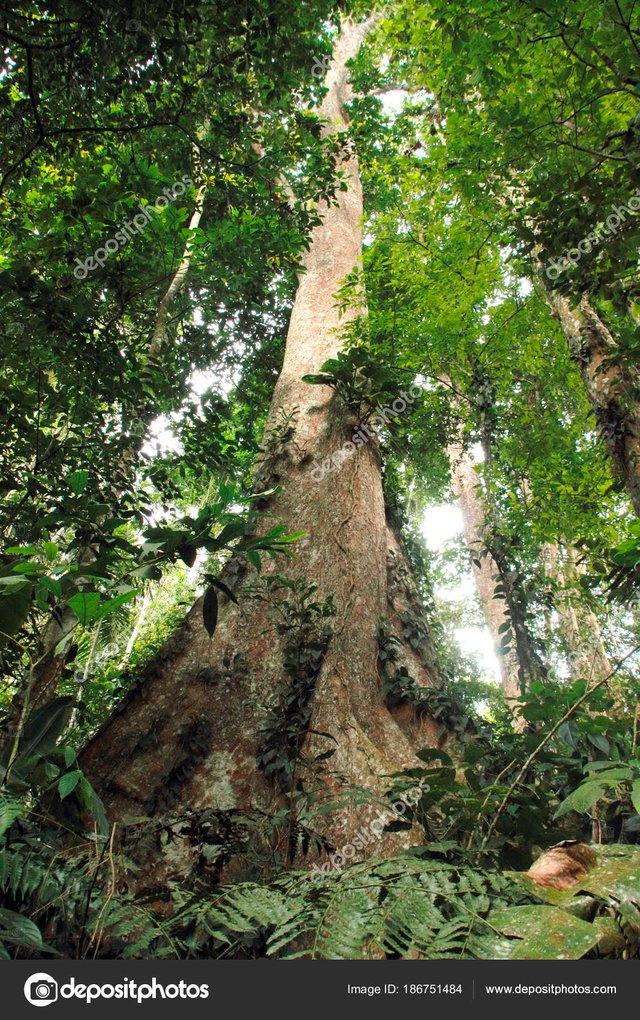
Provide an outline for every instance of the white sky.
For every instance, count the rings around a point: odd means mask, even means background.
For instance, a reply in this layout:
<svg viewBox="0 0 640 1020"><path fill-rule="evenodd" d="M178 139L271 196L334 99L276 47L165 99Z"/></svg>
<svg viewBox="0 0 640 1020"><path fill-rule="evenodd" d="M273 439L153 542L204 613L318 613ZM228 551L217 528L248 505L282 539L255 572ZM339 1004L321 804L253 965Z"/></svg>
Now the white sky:
<svg viewBox="0 0 640 1020"><path fill-rule="evenodd" d="M425 512L421 529L425 543L430 550L436 554L443 551L451 540L462 536L463 525L461 512L455 504L443 504L430 507ZM454 638L463 652L474 657L489 680L500 681L499 665L488 628L484 626L467 625L454 629ZM436 586L435 593L440 599L470 604L470 609L475 596L475 585L470 567L455 585L447 586Z"/></svg>

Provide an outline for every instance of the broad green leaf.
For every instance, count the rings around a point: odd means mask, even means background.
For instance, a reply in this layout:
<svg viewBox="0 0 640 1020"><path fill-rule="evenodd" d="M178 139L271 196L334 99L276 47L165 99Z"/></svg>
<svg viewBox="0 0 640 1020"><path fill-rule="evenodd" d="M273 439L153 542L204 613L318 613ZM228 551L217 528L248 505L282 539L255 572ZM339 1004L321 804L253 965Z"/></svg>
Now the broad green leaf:
<svg viewBox="0 0 640 1020"><path fill-rule="evenodd" d="M0 643L1 645L3 636L12 637L20 631L28 618L32 603L33 593L33 586L19 578L20 584L11 588L7 593L0 596Z"/></svg>
<svg viewBox="0 0 640 1020"><path fill-rule="evenodd" d="M74 595L68 599L68 604L75 614L82 625L86 626L97 618L100 605L100 595L95 592L82 592Z"/></svg>
<svg viewBox="0 0 640 1020"><path fill-rule="evenodd" d="M488 918L489 924L503 934L515 938L508 958L524 960L576 960L581 958L598 943L601 933L596 927L559 908L544 905L536 906L516 906L492 911Z"/></svg>
<svg viewBox="0 0 640 1020"><path fill-rule="evenodd" d="M630 900L640 905L640 849L635 846L614 845L598 848L598 864L592 868L580 883L581 888L595 896L612 897L621 901Z"/></svg>
<svg viewBox="0 0 640 1020"><path fill-rule="evenodd" d="M58 547L56 543L48 541L45 541L43 544L44 551L47 558L51 563L57 558L58 554Z"/></svg>
<svg viewBox="0 0 640 1020"><path fill-rule="evenodd" d="M73 791L77 785L81 777L79 770L63 774L58 781L58 791L61 799L63 799Z"/></svg>
<svg viewBox="0 0 640 1020"><path fill-rule="evenodd" d="M19 760L29 758L35 754L42 755L54 747L67 724L75 702L71 696L57 697L39 709L28 718L20 741L19 752Z"/></svg>
<svg viewBox="0 0 640 1020"><path fill-rule="evenodd" d="M136 589L132 588L127 591L120 594L102 603L95 614L94 619L98 620L103 618L121 606L126 604L134 599L138 593Z"/></svg>
<svg viewBox="0 0 640 1020"><path fill-rule="evenodd" d="M41 952L57 953L55 949L43 943L41 932L33 921L14 911L4 908L0 908L0 943L7 942L17 946Z"/></svg>
<svg viewBox="0 0 640 1020"><path fill-rule="evenodd" d="M106 815L103 803L86 777L81 774L78 788L81 800L84 806L90 813L97 827L98 832L103 836L107 836L109 832L109 824Z"/></svg>
<svg viewBox="0 0 640 1020"><path fill-rule="evenodd" d="M583 813L589 810L606 793L606 787L602 782L593 780L585 782L568 796L560 805L554 814L554 818L558 818L572 811Z"/></svg>
<svg viewBox="0 0 640 1020"><path fill-rule="evenodd" d="M593 734L589 733L588 738L589 742L593 744L598 750L607 755L609 755L611 751L611 745L607 738L602 734Z"/></svg>
<svg viewBox="0 0 640 1020"><path fill-rule="evenodd" d="M76 495L81 495L86 490L89 478L89 470L76 470L69 477L69 481L72 492Z"/></svg>

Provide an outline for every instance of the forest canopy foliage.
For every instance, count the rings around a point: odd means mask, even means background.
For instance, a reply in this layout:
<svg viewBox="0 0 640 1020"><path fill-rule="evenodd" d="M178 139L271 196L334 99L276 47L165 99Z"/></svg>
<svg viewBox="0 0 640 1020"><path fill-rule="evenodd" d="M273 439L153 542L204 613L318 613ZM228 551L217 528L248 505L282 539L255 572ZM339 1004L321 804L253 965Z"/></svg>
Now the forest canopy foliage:
<svg viewBox="0 0 640 1020"><path fill-rule="evenodd" d="M0 502L0 956L24 957L638 958L640 942L640 615L640 275L640 24L633 0L392 0L376 5L289 0L133 0L121 5L62 0L14 3L0 19L2 55ZM173 720L179 754L167 769L164 802L148 800L135 817L114 818L109 784L94 783L85 750L118 714L134 713L140 691L194 619L213 641L231 608L246 620L247 640L216 669L198 662L199 690L224 684L233 702L251 639L281 648L281 679L253 761L270 801L191 804L183 794L212 737L206 712ZM346 782L337 764L341 738L315 725L314 701L332 642L350 628L354 603L335 597L322 543L289 508L340 504L339 481L354 469L344 499L366 508L377 502L357 473L365 455L381 474L393 619L377 619L375 695L402 732L426 735L410 762L378 771L376 784ZM339 316L339 349L301 373L310 406L271 406L302 281L323 280L317 233L353 199L355 153L364 197L362 257L330 296ZM366 21L368 33L348 67L352 92L325 124L342 26ZM300 425L319 394L343 432L344 446L307 456ZM354 854L342 854L334 819L386 811L383 831ZM167 866L150 883L142 861L161 846L165 861L186 841L193 863L188 875ZM560 843L560 878L526 873L535 860ZM463 522L452 539L433 533L442 506ZM482 656L463 644L469 630L492 648ZM371 581L354 568L352 584L365 602ZM388 814L402 793L417 789L399 818ZM250 633L263 606L272 630Z"/></svg>

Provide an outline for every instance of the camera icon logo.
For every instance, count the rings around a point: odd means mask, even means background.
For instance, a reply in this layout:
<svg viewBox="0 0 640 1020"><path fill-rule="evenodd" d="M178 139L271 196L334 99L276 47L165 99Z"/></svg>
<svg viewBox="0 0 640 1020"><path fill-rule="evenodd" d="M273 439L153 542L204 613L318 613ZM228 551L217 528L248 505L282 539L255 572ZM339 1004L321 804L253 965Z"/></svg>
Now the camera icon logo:
<svg viewBox="0 0 640 1020"><path fill-rule="evenodd" d="M58 996L58 985L55 979L45 973L38 973L28 978L24 986L24 991L25 997L33 1006L46 1006L57 1000Z"/></svg>

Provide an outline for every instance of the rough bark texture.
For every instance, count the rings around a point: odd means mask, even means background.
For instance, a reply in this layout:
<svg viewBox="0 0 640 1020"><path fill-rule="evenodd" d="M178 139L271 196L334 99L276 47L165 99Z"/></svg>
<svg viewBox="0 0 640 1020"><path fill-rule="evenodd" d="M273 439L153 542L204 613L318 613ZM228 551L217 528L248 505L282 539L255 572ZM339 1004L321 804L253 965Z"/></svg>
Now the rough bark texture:
<svg viewBox="0 0 640 1020"><path fill-rule="evenodd" d="M614 472L626 490L636 514L640 516L640 378L637 372L631 373L615 361L618 350L616 343L605 323L590 303L588 295L583 294L577 308L572 308L568 298L556 291L552 291L543 283L544 293L561 326L571 353L578 366L601 433L611 456Z"/></svg>
<svg viewBox="0 0 640 1020"><path fill-rule="evenodd" d="M317 373L322 363L340 349L340 320L334 296L345 276L355 268L361 255L362 196L355 154L344 162L350 186L322 211L322 223L313 231L289 325L284 364L274 391L258 473L262 489L277 483L282 491L264 504L270 519L308 535L296 544L296 559L267 566L266 570L317 584L316 602L331 597L337 610L329 640L310 681L309 722L302 744L302 753L335 752L322 768L305 773L305 789L330 798L356 785L379 793L389 782L380 778L415 761L416 748L439 742L437 727L427 719L396 719L386 704L378 672L379 622L385 616L398 634L397 612L411 587L398 578L397 563L406 565L400 544L386 525L377 442L373 438L320 483L313 478L314 458L324 459L338 450L358 424L330 389L302 383L304 373ZM111 819L186 811L272 811L282 804L281 792L260 766L265 728L273 727L292 682L285 669L286 646L267 601L248 597L255 574L232 560L223 575L239 596L239 607L223 598L217 630L210 641L203 626L199 601L133 691L85 751L82 765L105 801ZM338 41L327 81L328 92L320 110L328 133L345 128L344 101L350 96L345 62L357 53L365 28L347 23ZM345 843L374 812L370 804L327 812L317 825L336 847ZM404 650L415 680L422 685L438 685L430 648ZM188 867L190 850L187 838L165 850L165 866ZM294 426L283 435L280 424L293 414ZM387 582L388 560L395 582Z"/></svg>

